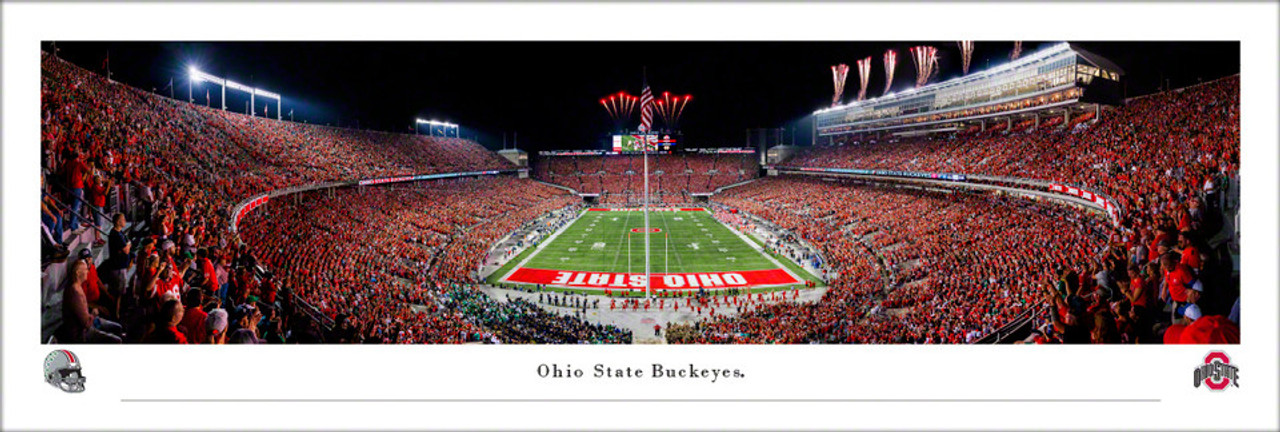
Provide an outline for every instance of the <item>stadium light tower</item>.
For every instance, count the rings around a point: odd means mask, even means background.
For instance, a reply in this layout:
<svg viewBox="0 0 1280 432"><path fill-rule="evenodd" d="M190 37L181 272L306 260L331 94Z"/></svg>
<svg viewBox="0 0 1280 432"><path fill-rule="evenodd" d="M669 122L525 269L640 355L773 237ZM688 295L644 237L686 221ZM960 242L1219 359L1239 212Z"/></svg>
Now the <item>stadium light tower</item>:
<svg viewBox="0 0 1280 432"><path fill-rule="evenodd" d="M217 84L222 87L222 109L226 110L226 104L225 97L227 88L243 91L250 94L251 98L249 102L249 113L252 117L256 101L256 96L260 96L276 100L277 104L277 120L281 120L281 96L275 93L260 89L248 86L203 72L192 66L188 69L190 82L198 82L205 81Z"/></svg>
<svg viewBox="0 0 1280 432"><path fill-rule="evenodd" d="M225 80L199 71L196 67L190 66L188 71L189 73L189 83L193 82L206 81L219 85L221 89L221 106L222 110L226 111L226 89ZM189 93L190 91L190 84L189 86Z"/></svg>
<svg viewBox="0 0 1280 432"><path fill-rule="evenodd" d="M434 126L439 126L443 128L442 136L447 137L447 132L448 128L454 128L455 132L455 137L459 137L459 125L450 123L433 120L424 120L419 118L415 120L416 125L428 124L429 134L434 137Z"/></svg>

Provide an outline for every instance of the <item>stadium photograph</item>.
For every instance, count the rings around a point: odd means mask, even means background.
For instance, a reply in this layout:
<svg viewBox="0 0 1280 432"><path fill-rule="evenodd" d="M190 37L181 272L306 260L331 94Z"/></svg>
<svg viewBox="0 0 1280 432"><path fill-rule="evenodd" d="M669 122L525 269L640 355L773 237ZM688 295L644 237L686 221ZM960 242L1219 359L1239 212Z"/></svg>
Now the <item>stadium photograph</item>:
<svg viewBox="0 0 1280 432"><path fill-rule="evenodd" d="M1240 344L1240 42L979 41L873 42L156 42L44 41L40 53L41 344Z"/></svg>

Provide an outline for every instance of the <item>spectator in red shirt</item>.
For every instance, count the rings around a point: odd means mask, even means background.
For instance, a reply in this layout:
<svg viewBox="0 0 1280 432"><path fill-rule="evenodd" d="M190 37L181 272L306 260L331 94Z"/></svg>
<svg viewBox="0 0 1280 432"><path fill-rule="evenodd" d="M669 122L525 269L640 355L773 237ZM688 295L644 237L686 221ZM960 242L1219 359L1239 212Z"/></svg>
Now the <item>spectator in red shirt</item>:
<svg viewBox="0 0 1280 432"><path fill-rule="evenodd" d="M210 292L214 292L219 289L220 285L216 269L211 259L209 258L210 254L208 250L204 248L199 248L196 253L196 258L203 277L203 288Z"/></svg>
<svg viewBox="0 0 1280 432"><path fill-rule="evenodd" d="M1188 265L1179 263L1179 255L1171 253L1161 256L1161 268L1165 273L1165 283L1167 296L1167 300L1183 304L1187 303L1187 292L1197 280Z"/></svg>
<svg viewBox="0 0 1280 432"><path fill-rule="evenodd" d="M106 204L106 198L108 187L105 179L96 173L89 176L85 183L85 200L89 203L90 213L89 218L95 227L101 228L106 222L106 217L103 212ZM101 246L104 242L98 230L94 230L95 240L94 246Z"/></svg>
<svg viewBox="0 0 1280 432"><path fill-rule="evenodd" d="M1189 267L1197 272L1201 270L1202 264L1199 250L1194 244L1191 239L1192 233L1189 231L1182 231L1179 236L1178 245L1181 249L1180 263Z"/></svg>
<svg viewBox="0 0 1280 432"><path fill-rule="evenodd" d="M158 317L159 322L156 323L156 328L148 337L145 341L146 343L163 344L188 344L186 336L176 326L182 321L184 314L184 306L177 300L171 299L164 302L160 309Z"/></svg>
<svg viewBox="0 0 1280 432"><path fill-rule="evenodd" d="M186 285L183 278L185 271L188 267L183 265L187 262L182 260L177 264L173 264L171 260L161 272L161 279L157 281L157 289L161 291L156 293L157 298L162 298L167 295L179 299Z"/></svg>
<svg viewBox="0 0 1280 432"><path fill-rule="evenodd" d="M206 320L208 313L204 312L202 308L204 300L203 291L198 288L192 288L187 290L184 294L182 302L185 310L182 320L177 324L177 328L186 338L189 344L203 344L208 343L208 332L206 328Z"/></svg>
<svg viewBox="0 0 1280 432"><path fill-rule="evenodd" d="M276 304L277 296L277 290L273 281L273 277L271 275L267 275L263 280L259 287L259 291L261 295L261 299L264 303L271 304Z"/></svg>
<svg viewBox="0 0 1280 432"><path fill-rule="evenodd" d="M78 255L78 259L85 262L88 270L83 289L87 301L92 307L96 307L100 298L102 290L96 266L93 258L91 249L87 247L80 250Z"/></svg>
<svg viewBox="0 0 1280 432"><path fill-rule="evenodd" d="M81 206L84 200L84 191L85 183L84 178L89 169L88 165L85 164L81 158L79 152L72 151L70 160L63 166L67 173L68 185L71 191L71 214L68 219L70 226L68 229L74 230L80 227Z"/></svg>

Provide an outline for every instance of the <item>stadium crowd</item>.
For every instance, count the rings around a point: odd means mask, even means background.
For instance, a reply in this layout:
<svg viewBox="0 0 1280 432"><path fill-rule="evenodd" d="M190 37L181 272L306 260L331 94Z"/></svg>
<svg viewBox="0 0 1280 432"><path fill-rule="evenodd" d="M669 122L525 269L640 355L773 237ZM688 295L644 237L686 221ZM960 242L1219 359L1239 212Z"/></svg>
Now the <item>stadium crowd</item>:
<svg viewBox="0 0 1280 432"><path fill-rule="evenodd" d="M756 178L758 174L754 154L716 154L670 153L649 155L650 191L655 197L655 202L692 202L690 193L709 193L720 187ZM599 193L603 203L633 204L641 202L644 187L642 155L604 155L600 156L543 156L533 160L533 176L540 180L569 187L583 193Z"/></svg>
<svg viewBox="0 0 1280 432"><path fill-rule="evenodd" d="M44 263L65 266L61 278L45 283L44 306L60 315L55 336L59 342L230 343L468 342L616 342L629 340L629 333L532 311L520 303L498 304L475 292L472 271L492 241L526 219L567 202L552 188L512 179L480 179L454 182L437 193L401 188L362 188L361 194L410 194L435 217L411 221L384 211L356 217L368 204L354 189L333 193L331 207L312 209L349 218L322 221L332 225L310 225L309 215L283 221L254 213L241 223L252 242L241 242L228 230L230 205L261 192L313 183L418 174L512 168L506 160L470 141L306 125L231 113L176 101L113 82L42 52L42 222ZM369 281L351 285L350 297L297 282ZM302 201L276 200L266 209L274 213L299 211L323 196ZM389 229L415 227L413 235L341 224L361 216ZM515 190L529 194L488 200L475 197L480 191ZM387 284L398 278L414 281L414 290ZM89 244L79 238L100 231L100 241ZM343 258L321 266L320 253ZM106 260L97 260L96 247L105 247ZM368 236L377 236L387 243L369 244ZM78 248L73 260L68 247Z"/></svg>
<svg viewBox="0 0 1280 432"><path fill-rule="evenodd" d="M681 330L674 342L729 341L804 342L844 340L852 342L971 342L1028 310L1034 324L1028 343L1238 343L1239 283L1232 275L1230 222L1224 217L1225 189L1239 174L1239 76L1233 76L1197 86L1134 99L1093 121L1047 122L1034 129L1020 123L1011 134L1000 127L941 138L805 149L783 165L976 174L1052 181L1102 192L1116 200L1123 212L1117 223L1001 200L953 195L922 206L898 196L858 196L818 182L772 180L729 191L717 201L763 216L816 241L828 255L834 250L820 241L845 229L858 236L898 274L885 293L858 297L851 307L826 299L813 306L779 306L777 311L696 325L696 331ZM763 321L824 313L831 307L866 317L858 325L832 332L814 332L818 322L804 321L785 337L751 332ZM844 195L851 202L867 202L877 213L860 215L856 205L829 222L820 210L823 200ZM839 273L846 260L836 252L827 261ZM792 192L769 195L774 188Z"/></svg>
<svg viewBox="0 0 1280 432"><path fill-rule="evenodd" d="M226 343L453 343L474 342L629 343L631 332L551 313L523 300L494 301L476 288L476 268L495 242L537 216L573 203L569 195L533 181L490 177L307 192L274 199L239 222L239 236L229 230L232 204L264 192L313 183L404 175L511 168L509 163L471 141L299 124L205 108L127 87L42 52L42 262L62 268L44 295L44 307L60 315L57 342ZM1239 76L1183 89L1136 98L1097 117L998 127L940 138L805 149L783 165L961 173L1050 181L1106 193L1122 211L1119 221L1006 196L933 192L794 178L771 178L724 191L715 201L775 223L821 250L830 287L820 302L761 305L740 315L669 326L667 340L678 343L966 343L1024 317L1035 327L1027 343L1238 343L1239 285L1232 273L1230 219L1223 217L1228 187L1239 174ZM661 201L675 202L756 176L750 155L671 154L654 157L650 184ZM604 196L604 202L637 202L640 187L638 155L535 158L536 178Z"/></svg>
<svg viewBox="0 0 1280 432"><path fill-rule="evenodd" d="M824 299L813 305L784 304L733 320L706 323L708 333L734 335L723 342L938 343L963 343L974 332L985 335L1033 305L1038 291L1026 275L1038 269L1086 258L1091 251L1090 238L1097 244L1102 236L1076 227L1089 224L1071 211L998 197L900 190L805 179L768 179L730 190L717 201L776 223L826 252L826 265L835 278ZM767 324L782 315L795 324L779 327ZM845 325L831 326L836 317L847 317ZM751 330L769 328L763 335Z"/></svg>
<svg viewBox="0 0 1280 432"><path fill-rule="evenodd" d="M499 303L467 286L480 281L475 273L480 262L495 242L530 219L572 204L574 199L555 188L534 182L503 177L446 180L302 193L293 198L273 201L241 221L243 239L260 251L261 262L278 273L282 284L296 288L295 292L328 316L347 316L351 325L362 330L366 338L390 334L396 343L421 343L542 341L556 343L619 342L625 333L611 327L600 327L537 312L520 303ZM377 202L381 205L370 209L367 202Z"/></svg>

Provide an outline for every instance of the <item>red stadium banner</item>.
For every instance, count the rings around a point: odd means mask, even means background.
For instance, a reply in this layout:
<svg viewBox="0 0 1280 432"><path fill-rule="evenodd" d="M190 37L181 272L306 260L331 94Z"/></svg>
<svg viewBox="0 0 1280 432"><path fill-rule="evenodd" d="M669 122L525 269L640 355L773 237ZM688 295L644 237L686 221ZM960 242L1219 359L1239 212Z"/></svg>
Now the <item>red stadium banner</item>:
<svg viewBox="0 0 1280 432"><path fill-rule="evenodd" d="M1049 191L1061 193L1073 196L1092 202L1102 208L1111 218L1113 223L1119 224L1119 215L1117 209L1112 202L1105 199L1101 196L1090 191L1060 184L1049 184Z"/></svg>
<svg viewBox="0 0 1280 432"><path fill-rule="evenodd" d="M237 225L244 216L258 207L265 204L270 199L268 195L264 195L248 203L242 208L239 211L235 216L235 222Z"/></svg>
<svg viewBox="0 0 1280 432"><path fill-rule="evenodd" d="M781 269L731 272L685 273L653 273L650 278L653 290L675 290L737 288L792 284L801 283L795 277ZM583 272L577 271L520 268L502 281L507 282L538 284L577 288L607 288L638 289L644 287L644 273L632 273Z"/></svg>

